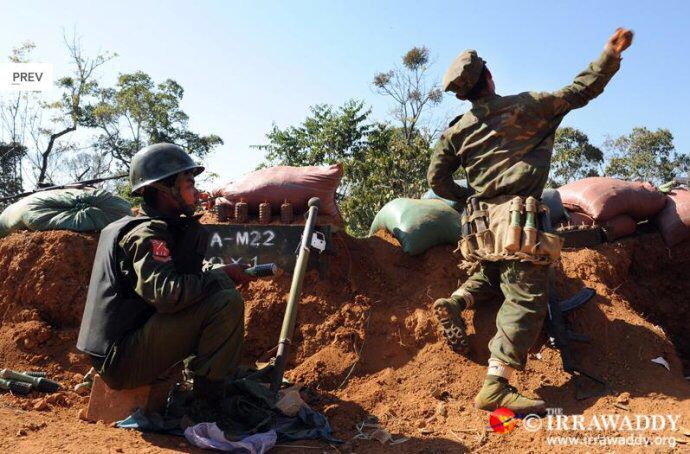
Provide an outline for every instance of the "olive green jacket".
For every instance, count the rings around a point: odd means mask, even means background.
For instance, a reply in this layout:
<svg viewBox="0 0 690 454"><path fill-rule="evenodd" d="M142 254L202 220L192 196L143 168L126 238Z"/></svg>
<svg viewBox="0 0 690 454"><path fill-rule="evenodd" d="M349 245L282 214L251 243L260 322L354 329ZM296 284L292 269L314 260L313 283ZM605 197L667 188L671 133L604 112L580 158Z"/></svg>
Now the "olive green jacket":
<svg viewBox="0 0 690 454"><path fill-rule="evenodd" d="M195 304L222 288L234 288L234 283L220 268L206 269L203 263L207 240L204 228L195 218L165 218L151 208L144 205L143 209L146 215L152 218L137 225L125 234L119 242L118 258L119 266L123 278L129 282L137 295L155 307L158 312L171 313L179 311Z"/></svg>
<svg viewBox="0 0 690 454"><path fill-rule="evenodd" d="M555 92L526 92L510 96L489 95L473 102L470 110L454 120L436 144L427 176L429 185L438 196L452 200L464 200L470 195L469 190L456 185L452 176L461 166L466 170L468 183L477 198L488 199L503 195L515 195L540 197L548 178L556 129L570 110L582 107L603 92L605 86L620 67L620 58L604 53L579 74L571 84Z"/></svg>

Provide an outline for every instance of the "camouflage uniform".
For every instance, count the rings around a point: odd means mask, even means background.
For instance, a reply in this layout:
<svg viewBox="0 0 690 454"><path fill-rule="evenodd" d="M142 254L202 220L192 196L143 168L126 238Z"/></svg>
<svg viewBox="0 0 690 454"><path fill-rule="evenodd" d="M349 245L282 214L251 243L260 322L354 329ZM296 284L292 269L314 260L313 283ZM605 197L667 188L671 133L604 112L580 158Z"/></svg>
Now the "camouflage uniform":
<svg viewBox="0 0 690 454"><path fill-rule="evenodd" d="M150 383L176 363L189 358L187 365L193 374L215 381L223 380L233 372L238 364L243 342L244 328L244 312L243 301L232 280L220 269L201 270L207 237L202 227L195 218L164 218L151 208L144 206L144 214L152 218L136 224L125 233L117 245L118 269L125 299L141 301L138 327L113 344L103 358L94 357L94 362L106 382L114 388L131 388Z"/></svg>
<svg viewBox="0 0 690 454"><path fill-rule="evenodd" d="M603 92L605 86L620 66L620 58L604 53L575 78L573 83L556 92L527 92L509 96L489 95L474 101L470 110L453 121L437 143L428 172L428 181L433 191L441 197L453 200L462 200L468 196L467 190L454 183L453 174L462 166L476 198L486 200L508 195L540 197L548 178L555 131L565 115L571 110L585 106L588 102ZM520 261L502 261L498 262L482 262L481 270L470 277L453 295L456 299L471 303L499 296L499 287L505 299L496 319L497 333L490 343L491 356L517 369L524 368L528 349L532 346L541 329L548 301L548 267ZM476 81L484 63L472 51L465 51L454 64ZM473 84L467 84L454 91L461 100ZM453 81L444 81L448 87Z"/></svg>

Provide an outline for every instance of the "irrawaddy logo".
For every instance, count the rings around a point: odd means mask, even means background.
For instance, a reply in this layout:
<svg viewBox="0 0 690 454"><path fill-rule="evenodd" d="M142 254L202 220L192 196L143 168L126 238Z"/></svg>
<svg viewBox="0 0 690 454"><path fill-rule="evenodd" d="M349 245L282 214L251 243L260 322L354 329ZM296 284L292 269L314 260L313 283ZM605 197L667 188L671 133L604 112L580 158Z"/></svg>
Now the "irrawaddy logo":
<svg viewBox="0 0 690 454"><path fill-rule="evenodd" d="M497 433L503 434L512 432L516 426L519 418L514 412L504 407L501 407L490 413L489 420L491 430Z"/></svg>
<svg viewBox="0 0 690 454"><path fill-rule="evenodd" d="M44 91L51 88L53 81L53 68L51 64L39 63L8 63L6 64L0 64L0 91Z"/></svg>

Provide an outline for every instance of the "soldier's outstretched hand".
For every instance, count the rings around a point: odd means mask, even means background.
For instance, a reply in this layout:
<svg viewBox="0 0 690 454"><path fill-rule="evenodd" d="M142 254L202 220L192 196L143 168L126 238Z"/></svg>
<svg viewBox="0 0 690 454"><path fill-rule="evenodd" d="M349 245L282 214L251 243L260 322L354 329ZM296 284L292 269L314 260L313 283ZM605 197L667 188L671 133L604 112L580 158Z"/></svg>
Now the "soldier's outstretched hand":
<svg viewBox="0 0 690 454"><path fill-rule="evenodd" d="M257 278L245 273L245 269L249 268L249 264L233 264L229 265L226 265L223 269L227 275L231 278L238 287L244 288L251 282L257 280Z"/></svg>
<svg viewBox="0 0 690 454"><path fill-rule="evenodd" d="M605 51L613 55L618 56L631 45L633 38L633 33L631 30L622 28L619 27L609 39L605 47Z"/></svg>

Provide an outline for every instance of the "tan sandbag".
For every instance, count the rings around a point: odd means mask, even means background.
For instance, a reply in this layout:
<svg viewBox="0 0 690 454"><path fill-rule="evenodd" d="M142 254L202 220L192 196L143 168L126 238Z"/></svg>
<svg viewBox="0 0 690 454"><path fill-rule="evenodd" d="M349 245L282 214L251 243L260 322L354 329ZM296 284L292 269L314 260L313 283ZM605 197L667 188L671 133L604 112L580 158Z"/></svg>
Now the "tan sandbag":
<svg viewBox="0 0 690 454"><path fill-rule="evenodd" d="M630 182L607 177L590 177L561 186L558 190L566 209L585 213L596 221L607 221L619 215L626 214L639 221L653 217L663 208L666 202L666 196L652 184L648 182Z"/></svg>
<svg viewBox="0 0 690 454"><path fill-rule="evenodd" d="M306 212L308 200L313 197L319 197L321 201L319 214L328 216L341 217L336 201L336 191L343 175L343 170L341 164L327 166L311 166L301 167L277 166L258 170L248 174L238 180L216 188L211 192L215 196L222 196L231 202L237 202L243 199L249 206L250 210L257 212L259 204L266 202L270 203L277 214L283 201L291 202L296 212Z"/></svg>
<svg viewBox="0 0 690 454"><path fill-rule="evenodd" d="M690 238L690 190L678 188L672 191L668 196L668 200L665 207L655 218L654 222L660 231L665 243L670 247L675 245Z"/></svg>

